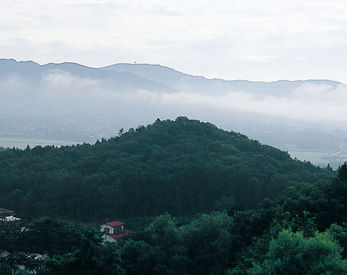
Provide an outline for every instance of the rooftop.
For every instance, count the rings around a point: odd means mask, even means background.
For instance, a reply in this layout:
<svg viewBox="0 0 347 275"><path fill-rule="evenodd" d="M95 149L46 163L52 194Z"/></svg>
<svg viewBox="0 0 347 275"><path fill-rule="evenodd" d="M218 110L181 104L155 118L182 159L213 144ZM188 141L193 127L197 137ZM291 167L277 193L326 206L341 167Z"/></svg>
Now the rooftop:
<svg viewBox="0 0 347 275"><path fill-rule="evenodd" d="M105 233L107 234L107 235L115 239L117 239L129 234L130 233L133 231L126 229L124 229L124 232L116 234Z"/></svg>
<svg viewBox="0 0 347 275"><path fill-rule="evenodd" d="M120 221L110 221L112 222L107 222L106 224L113 227L118 226L124 225L126 224Z"/></svg>
<svg viewBox="0 0 347 275"><path fill-rule="evenodd" d="M12 216L8 216L0 218L0 221L4 221L9 222L18 221L22 219Z"/></svg>
<svg viewBox="0 0 347 275"><path fill-rule="evenodd" d="M10 216L14 214L14 211L9 210L2 208L0 208L0 215L1 217Z"/></svg>

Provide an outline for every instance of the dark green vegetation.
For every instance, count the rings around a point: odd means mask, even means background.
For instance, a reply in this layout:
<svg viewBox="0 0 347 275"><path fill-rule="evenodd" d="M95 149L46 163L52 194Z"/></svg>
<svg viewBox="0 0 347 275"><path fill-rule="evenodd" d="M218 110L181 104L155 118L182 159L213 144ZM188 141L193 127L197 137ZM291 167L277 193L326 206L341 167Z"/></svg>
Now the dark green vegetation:
<svg viewBox="0 0 347 275"><path fill-rule="evenodd" d="M299 182L313 183L329 178L333 173L327 169L320 169L310 164L292 160L288 154L269 146L265 146L240 134L221 130L210 124L179 117L174 121L157 121L151 125L130 130L126 133L120 133L120 136L91 145L87 144L57 148L51 146L22 150L6 150L0 154L0 206L15 210L18 215L32 217L48 216L87 221L102 221L106 218L145 217L161 214L166 211L176 216L189 216L196 213L227 209L234 207L248 209L255 206L265 198L274 198L284 189Z"/></svg>
<svg viewBox="0 0 347 275"><path fill-rule="evenodd" d="M23 150L6 150L0 154L0 206L15 210L18 214L35 217L43 215L67 219L95 221L107 217L159 216L147 225L139 228L136 232L125 237L116 245L102 243L98 226L85 225L48 218L27 220L17 223L0 223L0 274L20 274L19 266L25 266L24 273L33 270L39 274L279 274L347 274L347 164L342 165L336 173L328 169L322 169L289 158L288 154L248 139L244 135L222 131L212 125L182 118L172 121L158 121L151 125L132 130L108 141L61 148L45 147Z"/></svg>
<svg viewBox="0 0 347 275"><path fill-rule="evenodd" d="M232 210L227 213L219 212L198 215L185 222L180 222L168 214L161 215L143 229L126 237L117 245L101 243L100 233L96 227L67 223L46 218L23 224L15 223L0 223L0 251L7 251L6 256L0 257L0 274L9 274L18 271L19 264L25 266L27 271L34 270L39 274L227 274L307 274L314 275L327 274L342 275L347 273L347 218L346 214L347 204L347 163L340 168L338 176L332 180L321 184L312 184L309 194L305 184L289 188L278 199L265 201L254 210ZM323 208L329 203L333 204L331 208ZM36 253L44 256L38 257Z"/></svg>

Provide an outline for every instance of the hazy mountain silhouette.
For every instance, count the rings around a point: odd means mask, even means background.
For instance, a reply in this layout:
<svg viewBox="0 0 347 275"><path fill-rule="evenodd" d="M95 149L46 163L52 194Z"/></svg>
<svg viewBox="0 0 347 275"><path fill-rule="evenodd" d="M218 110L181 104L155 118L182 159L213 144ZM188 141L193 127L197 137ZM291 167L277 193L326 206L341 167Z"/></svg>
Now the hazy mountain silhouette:
<svg viewBox="0 0 347 275"><path fill-rule="evenodd" d="M242 80L209 79L204 77L189 75L161 65L137 64L122 63L100 68L93 68L69 62L59 64L51 63L42 66L32 61L18 62L12 59L0 59L0 138L26 138L93 142L97 139L116 135L120 128L127 128L147 124L156 119L173 119L180 115L211 122L227 130L238 131L262 142L287 150L316 150L330 153L343 152L341 145L347 144L347 132L343 118L347 116L340 108L347 90L344 84L329 80L300 80L294 81L282 80L271 82L257 82ZM345 156L340 154L338 162ZM339 113L340 121L335 113Z"/></svg>
<svg viewBox="0 0 347 275"><path fill-rule="evenodd" d="M300 86L305 84L326 85L336 87L341 84L340 82L328 80L300 80L294 81L282 80L271 82L236 80L210 79L200 76L194 76L177 71L171 68L159 65L121 63L103 67L102 69L107 70L111 70L119 72L128 72L143 78L158 82L170 87L176 91L188 91L217 93L224 92L228 92L232 90L237 91L251 92L260 95L268 95L277 96L285 94Z"/></svg>

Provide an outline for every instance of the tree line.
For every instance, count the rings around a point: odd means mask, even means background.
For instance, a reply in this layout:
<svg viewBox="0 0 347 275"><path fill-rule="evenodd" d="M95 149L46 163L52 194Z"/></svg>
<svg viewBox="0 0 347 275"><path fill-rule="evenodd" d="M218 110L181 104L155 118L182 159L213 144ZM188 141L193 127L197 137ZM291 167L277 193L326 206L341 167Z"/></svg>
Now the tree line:
<svg viewBox="0 0 347 275"><path fill-rule="evenodd" d="M126 237L118 244L102 244L99 229L94 226L55 220L47 218L19 223L0 223L0 251L7 251L0 258L0 274L17 274L16 272L35 272L39 274L225 274L229 275L242 274L347 274L347 163L340 167L336 177L321 183L307 185L302 183L289 187L279 196L273 199L266 199L254 209L240 210L233 208L228 211L198 214L184 220L166 213L157 217L148 225Z"/></svg>
<svg viewBox="0 0 347 275"><path fill-rule="evenodd" d="M330 169L321 169L307 162L301 162L290 158L289 154L247 138L239 133L224 131L211 124L180 117L175 120L157 121L153 124L122 132L116 137L93 144L57 147L52 146L29 148L23 150L11 149L0 152L0 206L15 210L17 214L23 217L38 217L45 216L82 221L103 221L107 218L112 219L135 217L152 217L167 212L175 216L190 216L198 213L234 209L251 209L266 198L273 199L286 188L301 182L312 183L329 179L335 173Z"/></svg>

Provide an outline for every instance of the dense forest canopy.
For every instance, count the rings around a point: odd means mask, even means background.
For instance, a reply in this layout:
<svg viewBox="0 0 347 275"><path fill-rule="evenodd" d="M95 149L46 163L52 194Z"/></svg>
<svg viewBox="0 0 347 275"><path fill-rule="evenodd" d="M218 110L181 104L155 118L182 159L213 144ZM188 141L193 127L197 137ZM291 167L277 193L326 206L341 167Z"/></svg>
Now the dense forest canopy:
<svg viewBox="0 0 347 275"><path fill-rule="evenodd" d="M197 215L185 221L176 218L166 213L154 219L152 223L124 238L117 244L105 244L101 242L101 234L97 227L59 221L46 218L29 222L25 221L14 223L0 223L0 251L6 251L0 258L0 274L28 274L24 271L40 274L220 274L236 275L247 274L309 274L313 275L330 274L342 275L347 273L347 199L347 163L339 169L338 177L318 184L310 184L310 192L307 192L308 185L302 184L289 188L276 200L266 200L256 208L251 210L231 210L227 213L217 212Z"/></svg>
<svg viewBox="0 0 347 275"><path fill-rule="evenodd" d="M0 153L0 205L16 211L23 219L16 222L0 222L0 274L222 274L226 275L257 274L347 274L347 164L342 165L336 173L329 168L321 169L308 163L291 159L287 153L259 143L238 133L223 131L211 124L180 117L173 121L158 121L146 127L142 126L125 133L121 130L118 136L92 145L87 144L57 148L53 146L5 150ZM139 226L116 244L103 243L97 221L106 218L132 218L139 221L146 216L146 225ZM88 224L78 223L86 220Z"/></svg>
<svg viewBox="0 0 347 275"><path fill-rule="evenodd" d="M150 217L166 212L179 216L189 216L196 213L236 208L241 209L248 209L255 206L265 198L274 198L286 188L301 182L312 183L326 180L334 174L330 169L321 169L308 163L291 159L287 153L250 139L240 133L223 131L211 124L189 119L185 117L179 117L175 120L158 121L146 127L140 126L125 133L121 130L118 136L92 145L87 144L57 148L53 146L29 148L25 150L12 149L0 152L0 205L16 211L19 215L31 217L48 216L77 220L100 221L106 218L116 218L142 216Z"/></svg>

